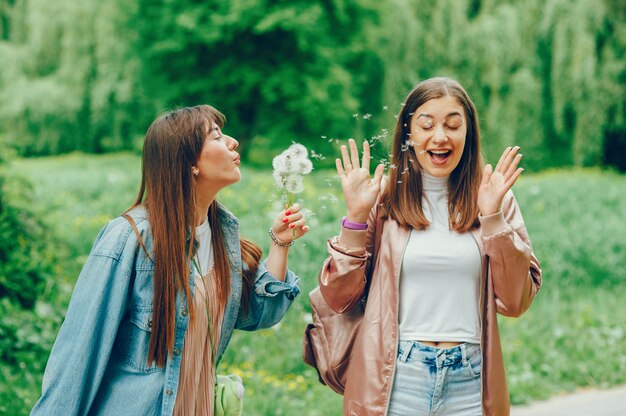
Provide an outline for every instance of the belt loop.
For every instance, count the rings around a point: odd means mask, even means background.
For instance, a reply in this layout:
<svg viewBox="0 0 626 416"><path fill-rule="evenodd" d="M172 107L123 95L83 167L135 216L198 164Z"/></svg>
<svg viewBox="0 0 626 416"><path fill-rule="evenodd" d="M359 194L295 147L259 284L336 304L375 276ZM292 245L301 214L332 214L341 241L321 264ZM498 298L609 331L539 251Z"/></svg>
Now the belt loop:
<svg viewBox="0 0 626 416"><path fill-rule="evenodd" d="M415 344L413 341L402 341L403 345L403 350L401 355L399 358L402 362L406 363L410 354L412 349L414 348Z"/></svg>
<svg viewBox="0 0 626 416"><path fill-rule="evenodd" d="M468 364L468 360L467 343L462 343L464 344L460 344L462 360L462 364L463 366L467 366Z"/></svg>

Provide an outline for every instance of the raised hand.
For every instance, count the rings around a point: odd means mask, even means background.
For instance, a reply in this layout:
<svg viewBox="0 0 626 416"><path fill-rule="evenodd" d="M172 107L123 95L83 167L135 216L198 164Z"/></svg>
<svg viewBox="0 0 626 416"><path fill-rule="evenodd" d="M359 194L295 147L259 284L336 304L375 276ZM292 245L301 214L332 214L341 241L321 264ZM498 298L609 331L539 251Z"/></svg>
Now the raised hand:
<svg viewBox="0 0 626 416"><path fill-rule="evenodd" d="M523 154L518 154L520 146L507 147L500 158L494 170L490 164L486 165L483 171L483 177L480 185L477 202L481 215L485 216L493 214L499 211L505 194L511 188L523 171L523 168L517 168Z"/></svg>
<svg viewBox="0 0 626 416"><path fill-rule="evenodd" d="M367 140L363 144L363 155L361 165L359 162L359 156L356 144L353 139L349 139L350 155L345 145L341 146L342 159L336 158L336 167L341 183L347 210L347 217L350 221L359 222L366 222L370 212L376 201L381 189L381 182L384 171L384 165L380 164L376 167L374 177L370 180L370 148Z"/></svg>

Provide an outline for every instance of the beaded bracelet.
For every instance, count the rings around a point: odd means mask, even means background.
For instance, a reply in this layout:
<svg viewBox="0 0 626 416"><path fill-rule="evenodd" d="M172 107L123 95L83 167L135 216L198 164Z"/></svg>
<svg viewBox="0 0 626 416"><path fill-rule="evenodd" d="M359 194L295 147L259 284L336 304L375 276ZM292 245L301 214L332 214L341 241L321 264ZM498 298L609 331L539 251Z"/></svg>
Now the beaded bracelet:
<svg viewBox="0 0 626 416"><path fill-rule="evenodd" d="M277 246L284 247L289 247L293 245L295 241L295 240L290 241L292 242L286 243L285 243L279 240L275 235L271 226L268 233L272 240Z"/></svg>

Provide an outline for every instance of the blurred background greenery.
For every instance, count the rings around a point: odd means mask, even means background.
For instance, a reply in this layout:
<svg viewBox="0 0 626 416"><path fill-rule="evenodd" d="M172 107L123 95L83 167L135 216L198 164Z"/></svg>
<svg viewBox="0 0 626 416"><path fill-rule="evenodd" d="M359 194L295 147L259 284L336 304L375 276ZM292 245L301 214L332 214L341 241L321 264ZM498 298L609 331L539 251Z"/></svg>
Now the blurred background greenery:
<svg viewBox="0 0 626 416"><path fill-rule="evenodd" d="M311 233L293 248L290 262L301 277L303 293L281 325L255 334L237 333L220 370L241 373L247 388L246 415L340 415L341 398L317 383L316 373L301 362L301 336L310 312L306 293L316 285L316 275L325 256L325 239L338 232L337 222L343 211L339 187L331 169L339 142L351 137L373 141L376 159L386 162L389 134L406 93L421 79L442 75L454 77L465 86L478 107L486 159L493 160L506 145L521 144L526 172L515 188L537 254L544 268L545 285L530 311L520 319L500 319L512 400L519 403L584 386L606 386L626 382L626 221L626 121L626 0L288 0L175 1L157 0L86 0L80 1L0 0L0 414L26 414L37 398L47 357L63 317L76 279L99 228L130 205L138 189L141 140L150 122L162 111L176 106L211 103L228 116L227 132L238 139L245 164L242 181L219 196L241 219L243 233L267 248L266 228L280 203L269 172L272 157L296 140L313 151L316 170L307 180L301 200L310 211Z"/></svg>

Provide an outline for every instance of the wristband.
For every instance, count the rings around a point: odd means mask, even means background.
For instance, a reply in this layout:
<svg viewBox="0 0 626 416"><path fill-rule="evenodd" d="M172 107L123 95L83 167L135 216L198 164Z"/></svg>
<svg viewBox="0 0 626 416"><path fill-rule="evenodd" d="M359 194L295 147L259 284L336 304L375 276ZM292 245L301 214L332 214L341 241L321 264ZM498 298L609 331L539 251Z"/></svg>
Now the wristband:
<svg viewBox="0 0 626 416"><path fill-rule="evenodd" d="M341 221L341 223L342 227L353 230L367 230L368 226L367 223L362 223L349 221L346 216L344 216Z"/></svg>

